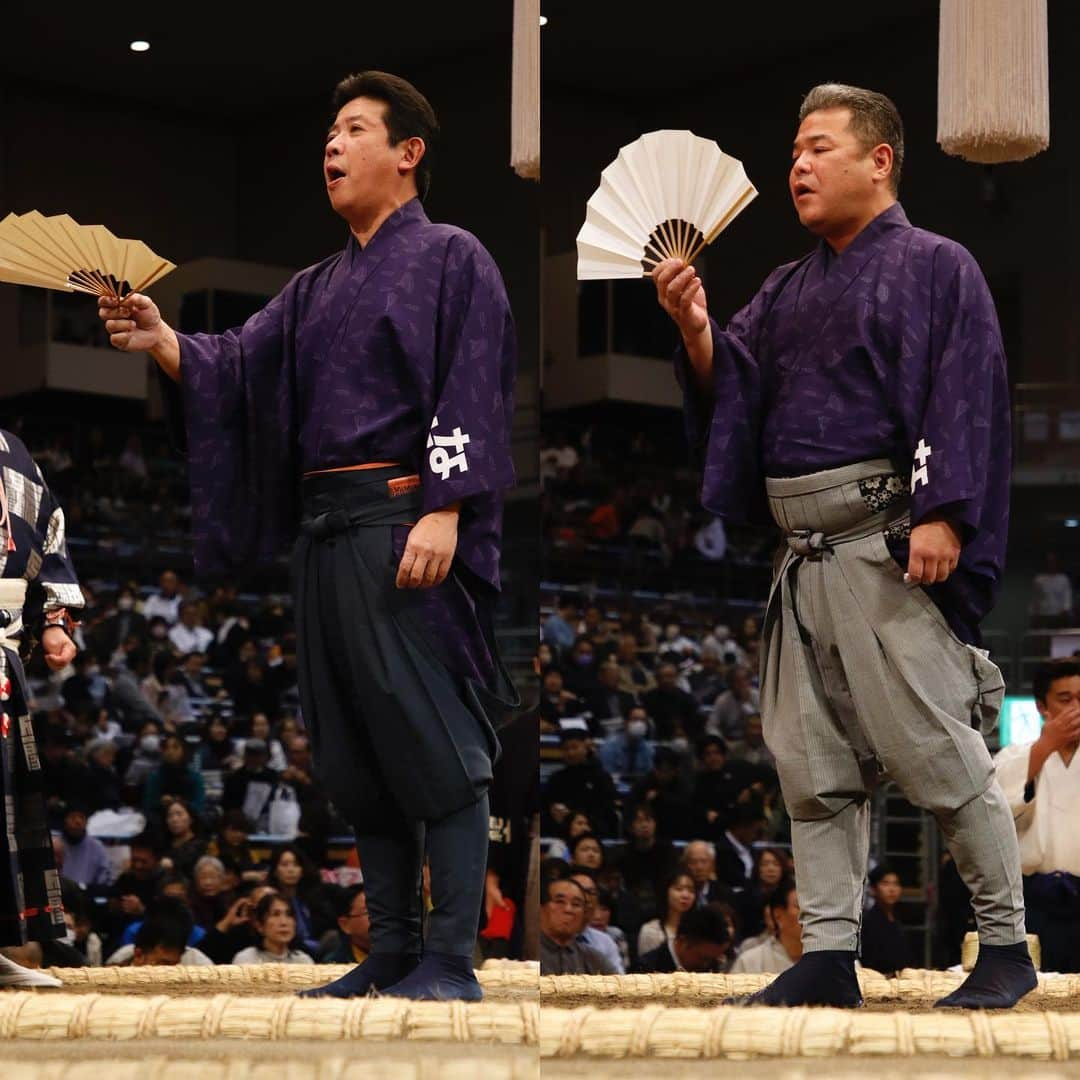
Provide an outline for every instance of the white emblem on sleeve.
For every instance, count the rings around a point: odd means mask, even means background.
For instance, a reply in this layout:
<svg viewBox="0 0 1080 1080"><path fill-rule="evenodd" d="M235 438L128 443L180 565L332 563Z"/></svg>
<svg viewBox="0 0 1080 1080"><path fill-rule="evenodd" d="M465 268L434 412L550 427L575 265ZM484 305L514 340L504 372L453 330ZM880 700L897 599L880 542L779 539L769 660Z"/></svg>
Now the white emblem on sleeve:
<svg viewBox="0 0 1080 1080"><path fill-rule="evenodd" d="M435 430L439 425L438 417L434 417L426 446L431 450L429 457L430 470L444 480L448 477L452 470L456 468L463 472L469 471L464 447L471 441L468 433L463 433L460 427L455 427L450 435L436 435Z"/></svg>
<svg viewBox="0 0 1080 1080"><path fill-rule="evenodd" d="M932 454L932 447L927 445L921 438L914 455L920 467L913 471L911 481L911 492L914 493L918 482L928 486L928 467L927 460Z"/></svg>

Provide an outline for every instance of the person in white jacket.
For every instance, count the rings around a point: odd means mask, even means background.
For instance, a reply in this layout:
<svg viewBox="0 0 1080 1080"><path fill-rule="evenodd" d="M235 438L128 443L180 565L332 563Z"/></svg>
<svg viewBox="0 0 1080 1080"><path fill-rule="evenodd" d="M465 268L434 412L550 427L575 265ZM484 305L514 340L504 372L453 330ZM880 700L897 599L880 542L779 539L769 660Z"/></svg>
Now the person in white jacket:
<svg viewBox="0 0 1080 1080"><path fill-rule="evenodd" d="M1080 972L1080 828L1080 760L1076 759L1080 738L1080 659L1067 659L1046 664L1037 671L1032 684L1037 706L1044 722L1039 738L1033 743L1007 746L994 758L998 779L1013 811L1020 848L1028 931L1039 935L1044 971Z"/></svg>

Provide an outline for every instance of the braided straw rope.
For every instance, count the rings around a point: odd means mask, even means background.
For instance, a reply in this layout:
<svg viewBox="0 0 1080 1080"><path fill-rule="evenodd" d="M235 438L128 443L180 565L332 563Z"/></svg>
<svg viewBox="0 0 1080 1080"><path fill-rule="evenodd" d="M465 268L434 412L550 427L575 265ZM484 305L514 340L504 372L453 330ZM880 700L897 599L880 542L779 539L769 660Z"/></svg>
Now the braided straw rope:
<svg viewBox="0 0 1080 1080"><path fill-rule="evenodd" d="M282 1076L294 1080L474 1080L481 1075L486 1080L536 1080L539 1070L537 1060L492 1057L448 1059L437 1057L420 1057L411 1061L400 1057L382 1058L377 1056L324 1058L317 1060L289 1056L268 1061L247 1059L231 1055L228 1062L207 1058L176 1059L157 1055L135 1060L125 1060L104 1058L87 1061L60 1059L0 1063L5 1080L100 1080L104 1074L111 1080L144 1080L147 1076L160 1080L281 1080Z"/></svg>
<svg viewBox="0 0 1080 1080"><path fill-rule="evenodd" d="M216 1038L279 1040L302 1039L320 1040L365 1039L470 1042L504 1045L536 1045L539 1038L538 1002L532 1001L491 1004L416 1002L398 998L306 999L290 996L261 997L220 994L209 997L177 997L19 992L0 993L0 1035L7 1039L93 1039L126 1040L145 1038L204 1040Z"/></svg>
<svg viewBox="0 0 1080 1080"><path fill-rule="evenodd" d="M690 1003L707 999L747 995L762 989L774 979L775 975L749 974L696 974L680 972L671 974L647 974L616 976L541 976L539 980L540 997L545 1003L556 1004L559 997L594 998L603 1003L666 999ZM864 969L859 972L859 980L864 998L869 1001L923 1002L944 996L957 988L967 974L919 969L905 969L895 978L887 978L876 972ZM1050 1001L1080 995L1080 974L1064 975L1039 975L1039 986L1030 997Z"/></svg>
<svg viewBox="0 0 1080 1080"><path fill-rule="evenodd" d="M330 983L352 969L355 965L256 964L252 965L177 965L169 966L53 968L47 970L68 987L89 987L165 993L172 989L194 990L205 989L206 993L251 992L259 989L276 990L301 990ZM536 962L488 961L476 974L484 990L536 991L539 980L539 966Z"/></svg>
<svg viewBox="0 0 1080 1080"><path fill-rule="evenodd" d="M1011 1013L872 1013L826 1008L759 1009L720 1007L709 1010L659 1007L645 1010L584 1007L576 1009L543 1008L540 1018L540 1057L547 1058L581 1055L600 1058L652 1057L663 1058L716 1058L874 1056L947 1055L951 1057L1017 1057L1061 1061L1080 1055L1080 1014L1041 1012Z"/></svg>

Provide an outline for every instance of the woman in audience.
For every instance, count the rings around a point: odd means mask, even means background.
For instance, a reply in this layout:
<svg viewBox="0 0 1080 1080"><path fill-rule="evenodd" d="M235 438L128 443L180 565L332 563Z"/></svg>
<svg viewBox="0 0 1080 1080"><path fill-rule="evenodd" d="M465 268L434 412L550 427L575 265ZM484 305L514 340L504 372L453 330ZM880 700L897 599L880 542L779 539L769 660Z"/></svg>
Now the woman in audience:
<svg viewBox="0 0 1080 1080"><path fill-rule="evenodd" d="M765 928L764 911L773 892L788 870L788 858L783 849L770 847L758 850L755 856L753 869L749 885L739 896L739 911L744 935L748 937L759 935Z"/></svg>
<svg viewBox="0 0 1080 1080"><path fill-rule="evenodd" d="M676 937L680 917L694 905L696 898L696 887L693 877L685 870L678 870L667 878L657 898L660 916L645 923L639 931L637 953L641 956L655 949L666 941L670 943Z"/></svg>
<svg viewBox="0 0 1080 1080"><path fill-rule="evenodd" d="M208 841L202 834L201 823L193 811L191 805L181 798L173 798L168 805L165 814L165 826L167 837L167 844L163 864L167 861L171 867L189 879L192 875L195 864L206 851Z"/></svg>
<svg viewBox="0 0 1080 1080"><path fill-rule="evenodd" d="M300 949L290 947L297 934L297 923L291 906L284 898L274 893L266 893L254 908L253 921L260 940L259 945L243 949L234 956L232 962L237 965L267 963L314 964L312 957Z"/></svg>
<svg viewBox="0 0 1080 1080"><path fill-rule="evenodd" d="M313 958L319 954L321 935L336 928L336 919L317 869L297 845L289 843L276 850L269 863L267 880L290 905L296 925L296 944Z"/></svg>
<svg viewBox="0 0 1080 1080"><path fill-rule="evenodd" d="M202 775L188 764L186 743L178 734L167 734L161 742L161 765L147 777L143 798L144 810L148 818L160 824L163 807L174 798L182 798L196 815L202 814L205 807L205 787Z"/></svg>
<svg viewBox="0 0 1080 1080"><path fill-rule="evenodd" d="M190 907L196 924L208 930L226 915L235 898L232 892L227 889L225 868L221 860L208 854L198 859L194 866L193 885Z"/></svg>
<svg viewBox="0 0 1080 1080"><path fill-rule="evenodd" d="M195 766L199 772L211 771L230 772L241 766L242 759L235 749L226 721L219 715L213 715L203 728L202 741L195 755Z"/></svg>

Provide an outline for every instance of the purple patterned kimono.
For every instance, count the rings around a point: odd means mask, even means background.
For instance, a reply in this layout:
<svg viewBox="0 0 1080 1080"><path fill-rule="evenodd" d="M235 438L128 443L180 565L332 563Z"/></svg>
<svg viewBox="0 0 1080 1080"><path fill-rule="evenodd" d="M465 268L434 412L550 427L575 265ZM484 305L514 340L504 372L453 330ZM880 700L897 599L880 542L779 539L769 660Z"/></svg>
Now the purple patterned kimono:
<svg viewBox="0 0 1080 1080"><path fill-rule="evenodd" d="M736 521L768 522L763 478L798 476L870 459L889 458L911 481L911 525L918 525L929 513L941 513L960 528L963 544L958 570L944 583L926 588L961 640L978 644L980 621L992 607L1003 568L1007 536L1010 474L1010 411L1006 365L996 313L984 277L970 253L953 241L911 226L898 202L871 221L839 256L822 240L812 254L775 270L747 306L722 330L713 322L715 408L708 419L689 393L687 413L691 444L705 451L703 505L716 515ZM890 551L906 569L909 552L906 536L890 536ZM686 354L680 349L676 368L685 390L689 385Z"/></svg>
<svg viewBox="0 0 1080 1080"><path fill-rule="evenodd" d="M511 313L497 266L475 237L457 227L431 223L416 198L390 215L363 249L352 236L343 251L297 274L278 296L240 328L218 335L178 335L192 500L196 570L205 574L272 562L297 531L299 478L305 472L373 462L400 462L421 474L424 513L462 499L457 558L480 584L498 590L502 492L515 482L509 444L516 349Z"/></svg>

